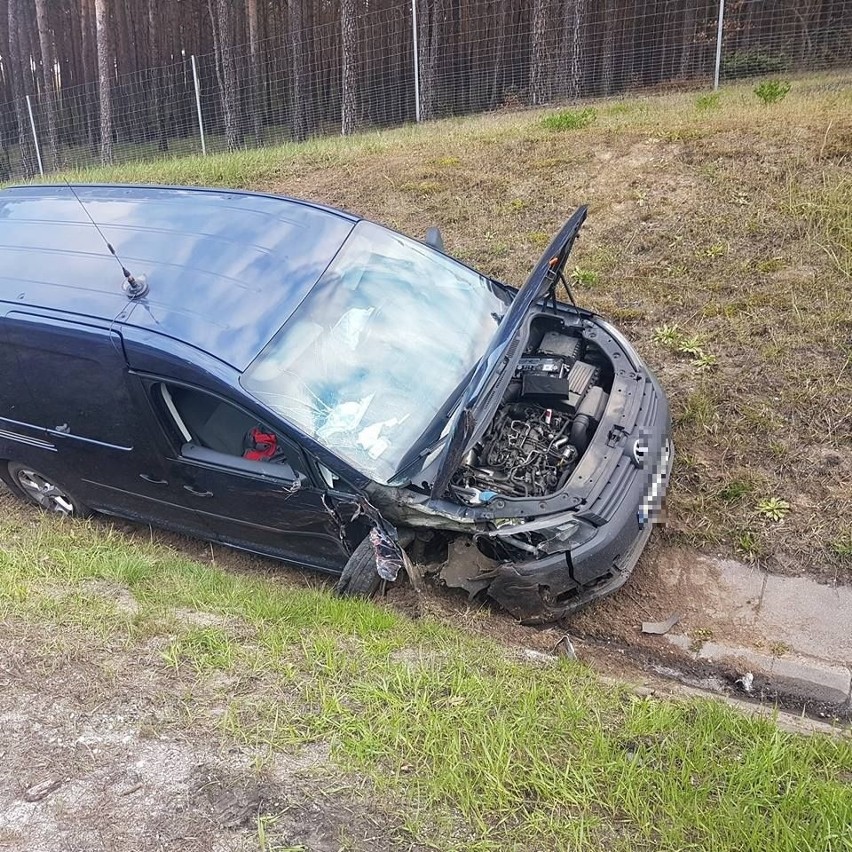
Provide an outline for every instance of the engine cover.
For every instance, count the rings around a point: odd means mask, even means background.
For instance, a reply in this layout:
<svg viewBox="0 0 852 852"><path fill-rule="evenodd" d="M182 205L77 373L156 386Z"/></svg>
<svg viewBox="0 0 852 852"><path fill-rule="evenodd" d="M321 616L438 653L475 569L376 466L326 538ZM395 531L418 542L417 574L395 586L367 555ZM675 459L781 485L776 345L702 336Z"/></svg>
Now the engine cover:
<svg viewBox="0 0 852 852"><path fill-rule="evenodd" d="M540 496L554 492L564 485L574 468L578 455L577 450L569 442L571 419L566 413L533 405L517 404L504 407L497 415L483 441L483 448L478 457L478 463L461 469L453 482L464 489L471 488L490 490L509 496L521 497Z"/></svg>

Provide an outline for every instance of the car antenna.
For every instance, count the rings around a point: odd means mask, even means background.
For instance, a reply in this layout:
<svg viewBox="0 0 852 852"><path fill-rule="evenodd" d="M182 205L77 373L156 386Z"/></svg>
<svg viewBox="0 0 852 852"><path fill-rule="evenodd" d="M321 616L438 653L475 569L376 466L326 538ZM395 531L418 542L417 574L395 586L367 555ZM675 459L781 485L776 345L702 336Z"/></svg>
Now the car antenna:
<svg viewBox="0 0 852 852"><path fill-rule="evenodd" d="M144 276L136 277L126 268L118 256L115 250L89 212L73 186L66 179L65 183L104 242L110 253L118 262L125 280L121 287L130 299L140 298L148 292L148 286Z"/></svg>

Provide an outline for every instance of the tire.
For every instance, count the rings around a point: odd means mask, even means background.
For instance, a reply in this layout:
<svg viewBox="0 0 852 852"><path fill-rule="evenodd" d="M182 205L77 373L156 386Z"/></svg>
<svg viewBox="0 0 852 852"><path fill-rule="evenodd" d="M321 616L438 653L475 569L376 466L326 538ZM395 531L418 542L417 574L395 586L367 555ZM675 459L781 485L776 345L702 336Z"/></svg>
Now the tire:
<svg viewBox="0 0 852 852"><path fill-rule="evenodd" d="M351 554L335 587L335 591L342 596L371 598L379 591L382 580L378 574L374 550L368 534Z"/></svg>
<svg viewBox="0 0 852 852"><path fill-rule="evenodd" d="M12 462L8 466L8 481L12 486L13 493L22 499L35 505L49 513L67 517L76 517L85 518L92 514L91 509L72 495L66 488L48 476L41 473L31 466Z"/></svg>

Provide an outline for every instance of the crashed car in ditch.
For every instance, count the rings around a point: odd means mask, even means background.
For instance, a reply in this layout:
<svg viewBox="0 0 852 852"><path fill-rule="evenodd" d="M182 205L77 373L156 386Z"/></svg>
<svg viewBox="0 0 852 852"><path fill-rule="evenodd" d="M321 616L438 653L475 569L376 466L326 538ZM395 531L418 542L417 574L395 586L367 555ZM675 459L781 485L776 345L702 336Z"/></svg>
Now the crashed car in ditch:
<svg viewBox="0 0 852 852"><path fill-rule="evenodd" d="M624 584L648 539L662 501L673 458L667 400L655 377L623 336L599 315L556 299L570 252L586 217L585 207L572 214L518 290L451 259L434 232L422 243L344 212L301 201L248 192L137 186L29 186L0 191L0 476L14 493L53 512L70 515L96 511L131 518L338 575L341 593L369 595L406 570L494 601L525 622L555 620Z"/></svg>

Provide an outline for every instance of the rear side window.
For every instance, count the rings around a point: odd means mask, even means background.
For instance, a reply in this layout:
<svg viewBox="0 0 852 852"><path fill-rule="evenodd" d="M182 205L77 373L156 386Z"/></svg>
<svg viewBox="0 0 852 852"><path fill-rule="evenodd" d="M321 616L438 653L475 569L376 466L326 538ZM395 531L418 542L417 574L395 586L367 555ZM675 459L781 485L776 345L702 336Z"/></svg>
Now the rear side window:
<svg viewBox="0 0 852 852"><path fill-rule="evenodd" d="M14 312L0 319L0 365L3 371L0 417L90 440L126 447L132 444L128 422L133 410L126 383L126 367L120 334L107 329Z"/></svg>

